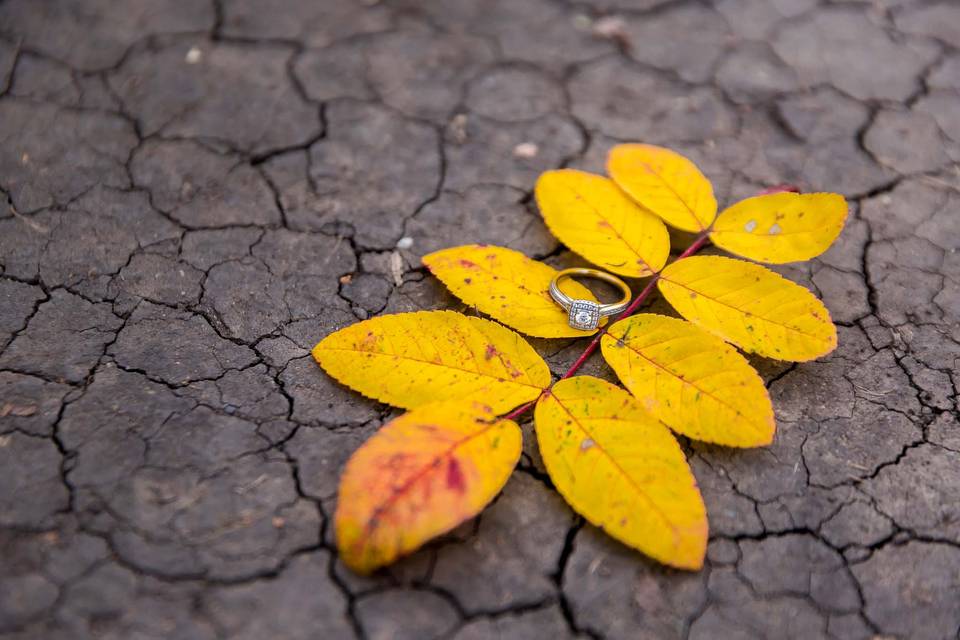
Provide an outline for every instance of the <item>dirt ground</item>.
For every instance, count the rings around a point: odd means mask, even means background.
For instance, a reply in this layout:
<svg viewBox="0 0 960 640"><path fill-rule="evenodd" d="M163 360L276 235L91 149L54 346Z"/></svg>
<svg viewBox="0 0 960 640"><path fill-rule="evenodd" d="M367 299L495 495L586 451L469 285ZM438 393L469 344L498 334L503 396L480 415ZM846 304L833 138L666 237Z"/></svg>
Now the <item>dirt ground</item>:
<svg viewBox="0 0 960 640"><path fill-rule="evenodd" d="M960 627L960 171L960 3L949 0L676 0L0 0L0 620L1 639L143 639L536 638L957 638ZM620 140L671 146L692 158L713 181L721 205L781 182L849 197L852 215L836 247L815 261L779 270L822 296L839 327L840 347L824 360L794 366L756 360L768 383L779 420L776 442L767 449L739 451L684 442L711 517L708 562L699 574L665 570L581 522L552 489L529 434L519 470L493 506L450 536L371 578L355 577L338 562L329 525L340 469L351 452L394 413L330 382L308 352L328 332L374 314L462 306L419 266L420 255L467 241L509 246L559 266L578 262L547 233L530 196L537 174L563 165L601 172L606 150ZM557 374L573 362L583 343L533 341ZM598 357L585 371L612 377Z"/></svg>

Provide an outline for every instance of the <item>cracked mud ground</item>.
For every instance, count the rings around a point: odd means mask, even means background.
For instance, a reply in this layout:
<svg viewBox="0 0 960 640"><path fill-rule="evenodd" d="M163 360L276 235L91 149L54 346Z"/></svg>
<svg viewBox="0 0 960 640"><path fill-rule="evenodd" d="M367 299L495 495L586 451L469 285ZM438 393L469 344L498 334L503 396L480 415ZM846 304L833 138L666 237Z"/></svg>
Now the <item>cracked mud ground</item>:
<svg viewBox="0 0 960 640"><path fill-rule="evenodd" d="M960 371L960 3L917 0L581 0L296 0L0 0L0 441L0 636L3 640L109 638L771 638L957 638L960 625ZM599 171L612 143L638 140L674 147L694 159L714 182L721 204L782 182L846 195L852 216L838 244L818 260L781 270L822 297L839 325L840 347L824 360L795 366L759 361L777 409L778 435L769 449L738 451L684 442L708 506L711 531L707 565L701 573L668 572L582 523L553 491L529 436L520 470L483 516L375 577L355 577L338 562L329 527L340 469L349 454L394 413L330 382L309 357L309 347L332 330L378 313L460 306L418 264L424 252L465 242L492 242L565 266L577 261L545 231L529 195L538 172L563 165ZM583 345L538 341L554 372L564 371ZM587 370L611 377L598 359Z"/></svg>

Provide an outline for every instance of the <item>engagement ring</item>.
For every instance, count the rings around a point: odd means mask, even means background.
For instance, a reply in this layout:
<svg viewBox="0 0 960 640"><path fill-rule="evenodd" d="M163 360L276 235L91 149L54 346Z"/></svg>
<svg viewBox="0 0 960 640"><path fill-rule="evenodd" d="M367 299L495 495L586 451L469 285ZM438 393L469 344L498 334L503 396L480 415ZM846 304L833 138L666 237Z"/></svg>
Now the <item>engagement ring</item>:
<svg viewBox="0 0 960 640"><path fill-rule="evenodd" d="M580 330L593 330L598 329L600 318L615 315L625 310L628 306L632 296L630 289L621 279L611 274L599 270L587 268L571 268L559 272L551 282L549 288L550 295L561 307L568 311L568 322L571 327ZM610 304L602 304L591 300L577 299L572 298L561 290L559 284L563 279L576 277L590 278L602 280L615 286L623 293L622 297L618 302Z"/></svg>

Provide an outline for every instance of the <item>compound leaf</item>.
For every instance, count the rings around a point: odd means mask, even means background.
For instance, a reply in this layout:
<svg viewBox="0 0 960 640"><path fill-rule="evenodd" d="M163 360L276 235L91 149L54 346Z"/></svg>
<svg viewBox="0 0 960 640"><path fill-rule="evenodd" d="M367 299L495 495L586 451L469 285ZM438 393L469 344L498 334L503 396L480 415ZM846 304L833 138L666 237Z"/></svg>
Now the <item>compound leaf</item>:
<svg viewBox="0 0 960 640"><path fill-rule="evenodd" d="M841 233L847 214L847 203L841 195L830 193L801 194L783 192L747 198L723 211L716 220L709 237L715 245L737 255L763 262L779 264L810 259L824 252Z"/></svg>
<svg viewBox="0 0 960 640"><path fill-rule="evenodd" d="M446 532L479 513L502 489L519 458L521 450L521 431L514 421L495 418L489 406L448 400L418 408L388 423L353 454L341 478L335 520L336 539L344 564L360 573L367 573L413 551L432 538Z"/></svg>
<svg viewBox="0 0 960 640"><path fill-rule="evenodd" d="M551 280L557 275L558 271L543 263L531 259L519 252L501 247L481 245L463 245L434 252L423 257L423 263L460 299L482 312L527 335L544 338L578 337L592 334L596 331L580 331L569 326L566 313L550 296L548 291ZM572 280L564 280L563 290L574 298L597 301L589 289Z"/></svg>
<svg viewBox="0 0 960 640"><path fill-rule="evenodd" d="M708 228L716 216L717 204L711 184L692 161L669 149L645 144L621 144L612 148L608 156L607 170L613 181L634 200L672 226L685 231L699 232Z"/></svg>
<svg viewBox="0 0 960 640"><path fill-rule="evenodd" d="M825 306L809 291L760 265L740 260L715 256L695 256L676 261L663 270L658 285L664 297L685 318L717 336L750 352L779 360L808 361L824 355L835 349L837 342L836 329Z"/></svg>
<svg viewBox="0 0 960 640"><path fill-rule="evenodd" d="M398 407L412 408L435 401L457 398L464 402L480 400L499 413L536 398L550 383L550 374L546 363L521 336L494 322L449 311L424 311L380 316L346 327L326 337L314 347L312 354L319 364L335 379L369 397Z"/></svg>
<svg viewBox="0 0 960 640"><path fill-rule="evenodd" d="M536 183L535 194L540 211L550 231L571 249L589 261L611 272L630 277L648 276L659 271L665 263L669 254L669 234L660 219L635 204L608 178L576 170L563 169L543 172Z"/></svg>
<svg viewBox="0 0 960 640"><path fill-rule="evenodd" d="M559 492L577 512L615 538L665 564L684 569L699 569L703 564L708 528L704 504L682 450L668 429L645 412L638 401L621 388L595 377L581 376L562 380L539 399L535 412L536 431L540 450L549 474Z"/></svg>
<svg viewBox="0 0 960 640"><path fill-rule="evenodd" d="M604 357L624 384L647 411L676 431L696 440L737 447L753 447L767 445L772 441L775 427L773 408L762 379L741 354L721 340L683 320L652 314L639 314L613 324L602 338L601 346Z"/></svg>

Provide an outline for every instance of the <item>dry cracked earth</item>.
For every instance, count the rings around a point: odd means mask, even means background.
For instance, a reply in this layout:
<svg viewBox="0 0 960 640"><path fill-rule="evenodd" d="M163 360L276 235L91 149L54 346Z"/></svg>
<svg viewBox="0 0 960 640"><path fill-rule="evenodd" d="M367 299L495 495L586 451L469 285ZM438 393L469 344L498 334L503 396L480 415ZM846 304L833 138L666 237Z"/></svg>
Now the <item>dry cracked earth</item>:
<svg viewBox="0 0 960 640"><path fill-rule="evenodd" d="M960 370L960 2L857 0L373 0L0 0L0 599L1 639L413 638L957 638L960 625ZM824 360L795 366L759 361L777 409L778 436L766 450L737 451L684 442L711 516L708 563L700 573L666 571L586 525L554 493L529 434L520 468L494 504L477 520L371 579L353 576L338 560L330 528L339 471L351 451L395 413L331 383L308 356L311 345L336 328L379 313L461 307L418 263L423 253L464 242L496 242L563 266L577 261L546 232L530 196L537 173L564 165L598 171L611 144L637 140L670 146L692 157L712 179L722 204L780 182L846 194L853 214L837 245L819 259L781 271L822 296L839 326L840 348ZM556 374L572 362L582 343L537 341ZM596 359L587 372L612 376Z"/></svg>

